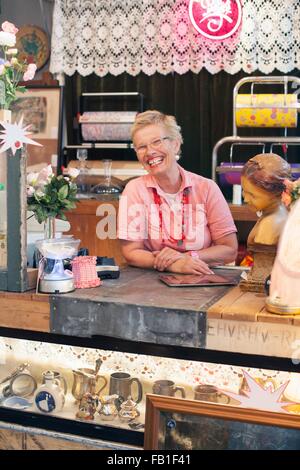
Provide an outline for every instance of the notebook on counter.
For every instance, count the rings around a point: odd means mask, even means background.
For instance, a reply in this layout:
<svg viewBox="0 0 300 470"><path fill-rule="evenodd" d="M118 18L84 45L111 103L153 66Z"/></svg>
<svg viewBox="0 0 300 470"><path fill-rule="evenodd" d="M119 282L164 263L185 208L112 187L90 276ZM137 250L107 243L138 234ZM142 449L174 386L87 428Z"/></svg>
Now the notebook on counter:
<svg viewBox="0 0 300 470"><path fill-rule="evenodd" d="M240 280L240 276L235 272L228 272L230 273L214 274L207 275L177 274L166 274L158 276L160 280L170 287L207 287L218 286L237 285Z"/></svg>

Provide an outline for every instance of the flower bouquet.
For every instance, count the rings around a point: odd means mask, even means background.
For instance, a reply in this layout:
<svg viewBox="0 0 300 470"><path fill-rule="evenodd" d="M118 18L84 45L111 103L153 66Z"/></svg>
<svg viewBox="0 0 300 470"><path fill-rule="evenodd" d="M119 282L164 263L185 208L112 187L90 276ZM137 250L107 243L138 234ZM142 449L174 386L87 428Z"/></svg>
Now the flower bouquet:
<svg viewBox="0 0 300 470"><path fill-rule="evenodd" d="M64 211L72 209L76 207L76 197L77 187L74 181L79 172L77 169L70 169L67 177L62 175L56 176L53 172L50 164L38 173L29 173L27 176L27 196L28 210L33 212L35 217L39 223L45 222L50 217L57 217L63 220L66 220Z"/></svg>
<svg viewBox="0 0 300 470"><path fill-rule="evenodd" d="M17 57L18 50L14 47L16 43L16 34L19 30L13 24L6 21L1 25L2 29L0 32L0 46L2 49L2 53L0 59L0 108L8 109L13 101L17 100L17 92L22 92L23 94L26 90L26 86L19 86L20 80L27 81L33 79L37 68L34 63L20 62Z"/></svg>

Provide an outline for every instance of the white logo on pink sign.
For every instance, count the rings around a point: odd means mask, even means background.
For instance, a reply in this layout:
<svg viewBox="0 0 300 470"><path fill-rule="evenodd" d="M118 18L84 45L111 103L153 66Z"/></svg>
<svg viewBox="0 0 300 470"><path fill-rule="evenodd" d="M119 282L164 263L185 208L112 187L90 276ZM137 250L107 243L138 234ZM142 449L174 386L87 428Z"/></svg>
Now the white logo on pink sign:
<svg viewBox="0 0 300 470"><path fill-rule="evenodd" d="M199 33L207 38L217 40L225 39L231 36L236 32L240 25L242 17L242 9L240 0L190 0L189 7L189 14L192 24Z"/></svg>

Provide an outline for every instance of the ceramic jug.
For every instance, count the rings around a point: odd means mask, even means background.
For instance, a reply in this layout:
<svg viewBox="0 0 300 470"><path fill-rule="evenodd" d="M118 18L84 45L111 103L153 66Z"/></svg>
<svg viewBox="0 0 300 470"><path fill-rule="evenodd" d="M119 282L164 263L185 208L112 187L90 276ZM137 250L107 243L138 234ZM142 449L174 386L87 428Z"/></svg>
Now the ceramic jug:
<svg viewBox="0 0 300 470"><path fill-rule="evenodd" d="M63 408L65 401L65 396L64 391L60 384L59 380L55 379L53 371L48 371L42 375L44 376L45 383L38 387L34 396L34 403L37 409L45 413L50 413L55 411L59 411Z"/></svg>

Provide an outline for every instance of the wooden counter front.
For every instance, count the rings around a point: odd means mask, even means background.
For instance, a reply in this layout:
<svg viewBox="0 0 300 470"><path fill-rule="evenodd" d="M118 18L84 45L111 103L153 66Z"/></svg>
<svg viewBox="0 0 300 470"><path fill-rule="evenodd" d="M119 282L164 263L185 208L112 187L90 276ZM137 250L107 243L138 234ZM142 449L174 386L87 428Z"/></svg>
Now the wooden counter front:
<svg viewBox="0 0 300 470"><path fill-rule="evenodd" d="M0 292L0 323L1 327L4 327L29 330L43 332L50 332L50 309L49 296L46 294L36 294L35 291L29 291L25 293Z"/></svg>

